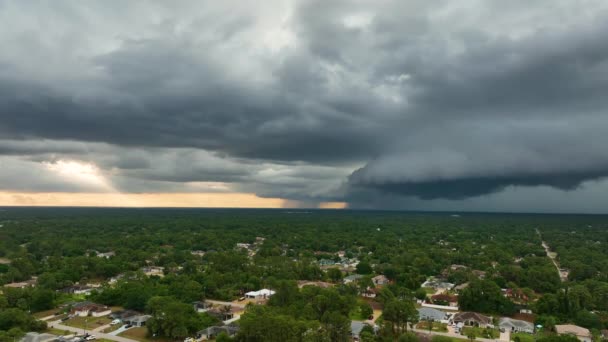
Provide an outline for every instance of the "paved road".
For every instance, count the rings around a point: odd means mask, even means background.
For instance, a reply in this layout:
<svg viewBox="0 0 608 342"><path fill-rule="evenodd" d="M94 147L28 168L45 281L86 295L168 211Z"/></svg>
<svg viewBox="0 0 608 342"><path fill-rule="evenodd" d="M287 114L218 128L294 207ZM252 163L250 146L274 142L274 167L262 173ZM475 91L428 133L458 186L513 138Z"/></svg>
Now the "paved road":
<svg viewBox="0 0 608 342"><path fill-rule="evenodd" d="M545 249L547 255L550 259L556 268L561 281L563 282L567 281L567 275L562 274L559 264L556 259L557 253L552 253L548 244L544 241L542 241L542 236L539 230L537 228L536 231L538 235L541 240L542 247Z"/></svg>
<svg viewBox="0 0 608 342"><path fill-rule="evenodd" d="M54 321L48 323L49 327L72 332L79 334L87 333L93 335L94 335L98 338L102 338L119 342L138 342L138 341L131 339L123 337L106 334L89 330L85 330L80 328L77 328L60 324L61 321Z"/></svg>

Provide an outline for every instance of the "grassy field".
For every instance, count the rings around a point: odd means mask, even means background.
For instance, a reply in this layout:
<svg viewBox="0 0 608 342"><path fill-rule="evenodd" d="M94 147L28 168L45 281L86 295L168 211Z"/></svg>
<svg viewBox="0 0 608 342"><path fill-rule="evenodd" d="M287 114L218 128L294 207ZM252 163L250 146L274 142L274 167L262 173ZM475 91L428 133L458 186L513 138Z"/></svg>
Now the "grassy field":
<svg viewBox="0 0 608 342"><path fill-rule="evenodd" d="M525 333L512 333L510 336L511 341L516 341L516 337L518 337L519 342L534 342L534 335Z"/></svg>
<svg viewBox="0 0 608 342"><path fill-rule="evenodd" d="M491 339L496 339L500 337L500 332L496 329L485 328L473 327L464 327L461 333L464 337L468 335L470 331L474 332L476 337L486 338Z"/></svg>
<svg viewBox="0 0 608 342"><path fill-rule="evenodd" d="M91 330L110 323L111 319L108 317L81 317L77 316L62 323L72 327L81 328L85 329L85 327L89 330Z"/></svg>
<svg viewBox="0 0 608 342"><path fill-rule="evenodd" d="M74 334L71 332L55 328L48 328L45 332L59 336L62 336Z"/></svg>
<svg viewBox="0 0 608 342"><path fill-rule="evenodd" d="M447 326L448 325L444 323L434 322L433 324L432 331L441 332L446 332L448 331ZM422 321L416 325L416 328L428 331L429 326L429 322L425 321Z"/></svg>
<svg viewBox="0 0 608 342"><path fill-rule="evenodd" d="M133 328L119 334L118 336L120 336L133 339L138 341L145 342L170 342L171 340L164 338L158 338L148 337L147 334L147 328L145 327L136 327L138 328Z"/></svg>
<svg viewBox="0 0 608 342"><path fill-rule="evenodd" d="M39 319L45 317L54 315L56 313L62 311L59 309L52 309L48 310L39 312L33 314L34 317Z"/></svg>

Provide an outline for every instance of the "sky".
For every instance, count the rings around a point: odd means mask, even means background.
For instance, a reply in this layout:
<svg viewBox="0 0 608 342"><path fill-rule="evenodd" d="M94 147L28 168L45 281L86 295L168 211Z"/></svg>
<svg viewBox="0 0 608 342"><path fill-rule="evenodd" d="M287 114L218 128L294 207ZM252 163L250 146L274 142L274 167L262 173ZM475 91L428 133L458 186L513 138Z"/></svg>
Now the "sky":
<svg viewBox="0 0 608 342"><path fill-rule="evenodd" d="M608 2L603 0L503 0L235 1L68 1L0 0L0 195L0 205L167 206L202 207L299 207L478 211L608 213Z"/></svg>

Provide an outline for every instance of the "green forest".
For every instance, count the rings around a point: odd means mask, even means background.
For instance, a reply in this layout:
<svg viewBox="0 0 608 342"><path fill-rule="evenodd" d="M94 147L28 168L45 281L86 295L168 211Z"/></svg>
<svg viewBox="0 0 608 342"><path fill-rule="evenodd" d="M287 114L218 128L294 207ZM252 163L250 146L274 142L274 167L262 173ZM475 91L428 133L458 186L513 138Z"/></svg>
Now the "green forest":
<svg viewBox="0 0 608 342"><path fill-rule="evenodd" d="M555 324L569 323L588 328L598 339L602 330L608 328L608 216L419 213L371 211L306 210L97 209L75 208L3 208L0 212L0 298L0 341L12 341L31 331L48 331L47 323L38 319L36 313L61 309L84 297L65 290L76 284L98 284L85 299L92 302L148 314L147 339L183 340L208 327L221 324L216 317L195 311L191 303L207 299L229 302L241 299L249 292L267 288L277 292L263 305L247 305L236 324L239 328L235 336L219 335L218 340L255 341L350 341L352 317L365 318L380 309L377 331L366 326L360 335L362 341L418 340L410 330L418 320L417 308L424 300L443 306L452 294L432 299L421 286L430 277L440 277L454 285L468 284L455 295L460 309L500 317L511 317L529 309L547 334L540 337L548 342L568 339L553 334ZM549 246L560 268L568 272L563 280L542 245L542 240ZM328 266L341 260L357 260L357 265L347 270ZM145 275L144 267L162 267L163 276ZM387 286L376 286L372 279L381 274L389 280ZM331 286L297 286L305 281L331 284ZM345 283L344 278L354 274L362 276L356 281ZM15 287L19 282L35 282L35 286ZM505 296L506 289L515 296Z"/></svg>

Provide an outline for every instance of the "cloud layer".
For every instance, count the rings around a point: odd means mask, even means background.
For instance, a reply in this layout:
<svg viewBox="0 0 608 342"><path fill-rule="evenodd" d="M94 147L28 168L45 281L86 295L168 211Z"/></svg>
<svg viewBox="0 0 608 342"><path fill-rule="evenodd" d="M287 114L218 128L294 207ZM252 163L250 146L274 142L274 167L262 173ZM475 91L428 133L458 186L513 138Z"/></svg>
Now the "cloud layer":
<svg viewBox="0 0 608 342"><path fill-rule="evenodd" d="M7 28L0 33L0 191L125 192L243 192L304 202L347 201L352 207L437 208L437 204L474 211L477 199L514 198L553 191L573 202L585 198L585 187L602 185L608 173L608 112L608 47L602 42L608 27L608 5L602 0L538 2L514 1L376 1L268 1L261 4L210 1L125 3L109 1L88 3L0 1L0 18ZM71 161L94 166L107 186L62 177L52 165ZM563 203L537 210L568 210ZM487 210L502 210L499 200L495 208L477 207Z"/></svg>

